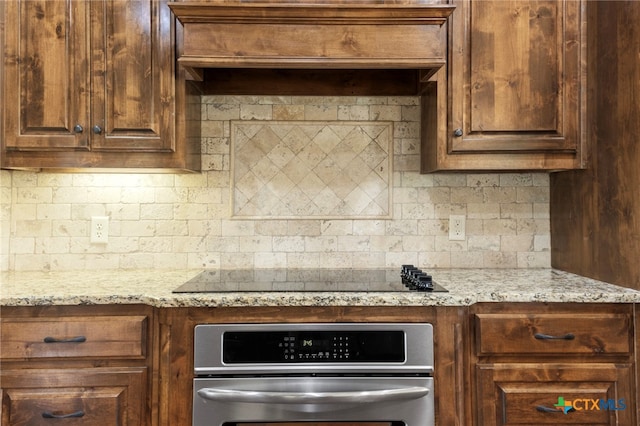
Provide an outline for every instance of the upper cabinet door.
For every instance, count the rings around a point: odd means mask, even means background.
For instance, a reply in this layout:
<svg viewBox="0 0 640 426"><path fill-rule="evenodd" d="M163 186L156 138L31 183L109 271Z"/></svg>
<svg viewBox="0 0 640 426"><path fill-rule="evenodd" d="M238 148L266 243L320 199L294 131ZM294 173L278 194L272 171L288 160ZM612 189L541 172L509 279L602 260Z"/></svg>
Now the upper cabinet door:
<svg viewBox="0 0 640 426"><path fill-rule="evenodd" d="M173 57L171 47L171 17L169 8L156 0L111 0L107 1L89 1L91 9L91 43L92 75L91 130L93 138L92 149L100 151L161 151L169 152L174 149L173 125L174 117L174 86Z"/></svg>
<svg viewBox="0 0 640 426"><path fill-rule="evenodd" d="M4 143L6 149L34 150L53 149L89 149L87 126L88 118L89 75L88 46L85 36L87 31L88 13L85 2L73 0L13 0L4 3L4 22L11 24L5 27L4 55L3 106L5 115L4 128Z"/></svg>
<svg viewBox="0 0 640 426"><path fill-rule="evenodd" d="M587 0L452 0L457 7L449 21L449 59L446 70L442 68L424 87L422 99L423 114L421 171L520 170L552 171L585 168L587 163L586 107L587 103L586 22Z"/></svg>
<svg viewBox="0 0 640 426"><path fill-rule="evenodd" d="M580 125L584 79L582 51L583 25L585 15L582 1L565 0L465 0L458 2L453 24L450 72L450 104L451 108L449 153L489 152L538 152L579 153L581 139Z"/></svg>
<svg viewBox="0 0 640 426"><path fill-rule="evenodd" d="M0 127L0 167L12 169L67 169L100 170L129 169L191 171L200 169L200 94L198 85L185 82L184 72L174 67L175 24L166 0L0 0L0 41L4 50L4 72L0 112L4 113ZM176 138L176 132L185 136Z"/></svg>

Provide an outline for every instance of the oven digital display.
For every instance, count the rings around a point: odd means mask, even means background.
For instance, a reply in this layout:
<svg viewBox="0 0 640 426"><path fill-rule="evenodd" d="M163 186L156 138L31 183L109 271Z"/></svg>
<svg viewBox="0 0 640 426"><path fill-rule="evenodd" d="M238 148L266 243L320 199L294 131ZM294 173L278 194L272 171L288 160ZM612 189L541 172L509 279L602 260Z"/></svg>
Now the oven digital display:
<svg viewBox="0 0 640 426"><path fill-rule="evenodd" d="M223 334L223 362L228 364L239 363L293 363L316 362L404 362L406 358L405 349L405 333L400 330L388 330L380 331L372 330L368 331L247 331L234 332L230 331Z"/></svg>

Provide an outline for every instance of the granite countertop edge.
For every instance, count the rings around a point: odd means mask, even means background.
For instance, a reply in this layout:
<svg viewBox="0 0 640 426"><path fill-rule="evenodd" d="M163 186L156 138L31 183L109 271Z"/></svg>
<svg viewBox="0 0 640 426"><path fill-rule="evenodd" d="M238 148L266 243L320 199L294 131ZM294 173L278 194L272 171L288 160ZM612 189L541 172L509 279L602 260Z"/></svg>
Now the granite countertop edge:
<svg viewBox="0 0 640 426"><path fill-rule="evenodd" d="M201 269L184 269L180 270L122 270L39 272L0 272L0 306L92 305L121 304L141 304L164 308L169 307L239 307L282 306L467 306L482 302L640 303L640 291L615 285L554 269L434 269L430 271L436 282L447 289L446 293L380 292L326 292L310 293L292 292L288 293L274 292L204 293L176 294L171 291L200 273Z"/></svg>

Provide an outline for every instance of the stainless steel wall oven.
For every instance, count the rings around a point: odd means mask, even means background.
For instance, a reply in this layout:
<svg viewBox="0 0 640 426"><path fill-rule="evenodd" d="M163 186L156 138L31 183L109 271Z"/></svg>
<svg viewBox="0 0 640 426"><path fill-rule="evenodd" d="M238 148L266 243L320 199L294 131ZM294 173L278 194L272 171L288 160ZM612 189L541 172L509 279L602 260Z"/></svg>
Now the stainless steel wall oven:
<svg viewBox="0 0 640 426"><path fill-rule="evenodd" d="M296 323L292 324L206 324L196 326L194 346L193 426L293 426L316 425L329 426L351 424L366 426L434 426L433 361L433 329L430 323Z"/></svg>

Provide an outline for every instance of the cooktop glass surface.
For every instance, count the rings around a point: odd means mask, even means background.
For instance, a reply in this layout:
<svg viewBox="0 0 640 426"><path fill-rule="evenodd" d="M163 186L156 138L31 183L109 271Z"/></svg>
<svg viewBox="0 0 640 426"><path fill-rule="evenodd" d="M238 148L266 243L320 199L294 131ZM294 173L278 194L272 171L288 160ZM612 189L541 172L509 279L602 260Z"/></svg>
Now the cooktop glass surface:
<svg viewBox="0 0 640 426"><path fill-rule="evenodd" d="M448 292L434 281L432 290L416 290L408 288L402 281L399 269L235 269L233 270L206 270L173 291L175 293L243 292L368 292Z"/></svg>

